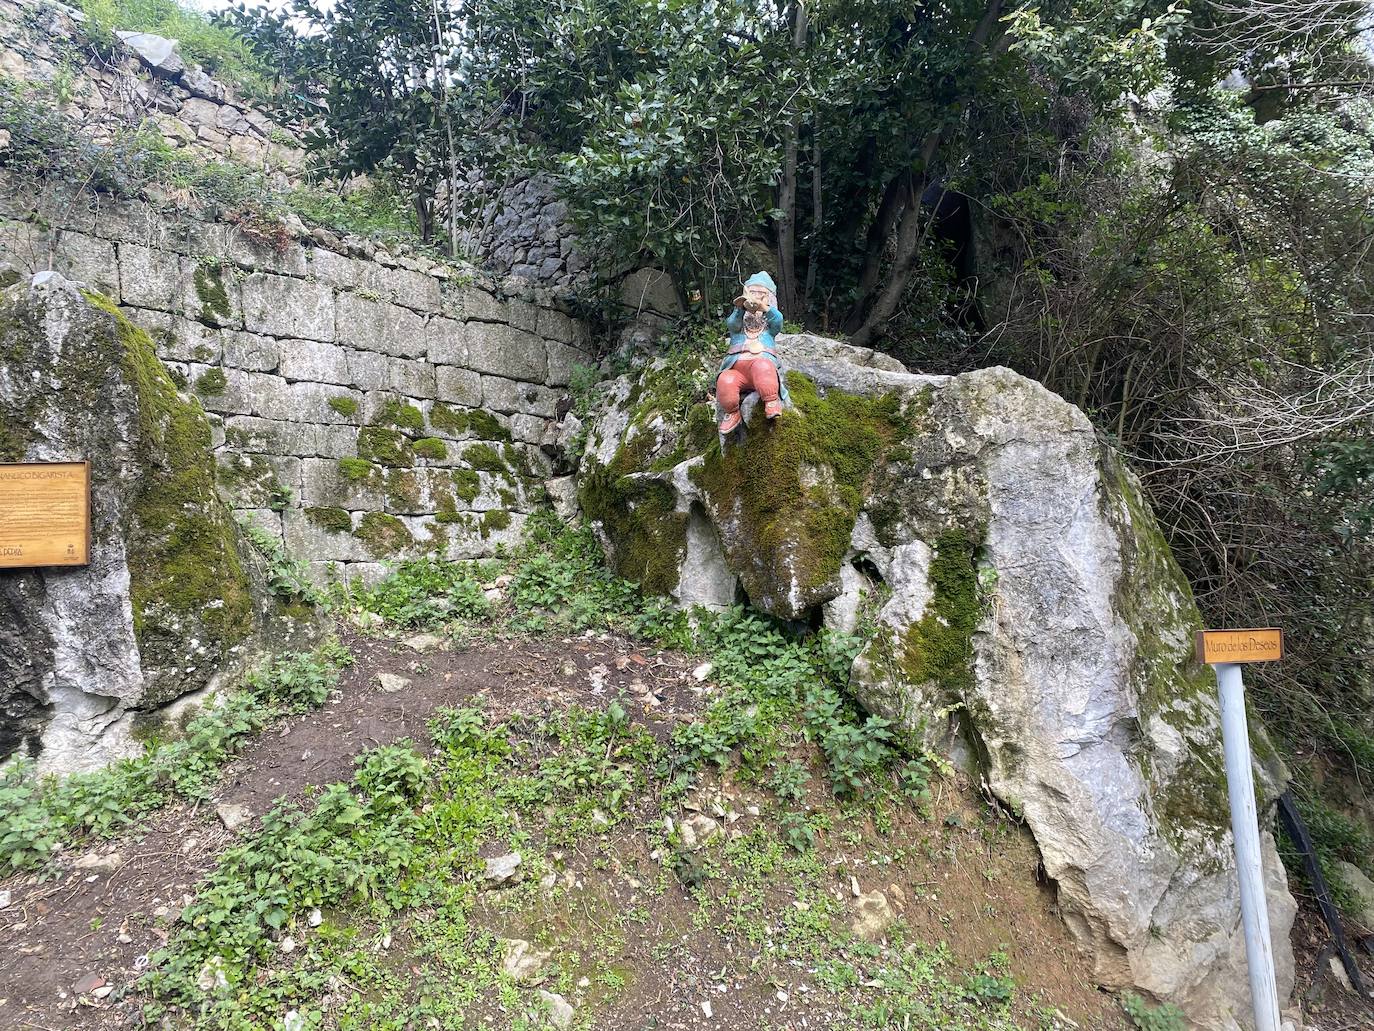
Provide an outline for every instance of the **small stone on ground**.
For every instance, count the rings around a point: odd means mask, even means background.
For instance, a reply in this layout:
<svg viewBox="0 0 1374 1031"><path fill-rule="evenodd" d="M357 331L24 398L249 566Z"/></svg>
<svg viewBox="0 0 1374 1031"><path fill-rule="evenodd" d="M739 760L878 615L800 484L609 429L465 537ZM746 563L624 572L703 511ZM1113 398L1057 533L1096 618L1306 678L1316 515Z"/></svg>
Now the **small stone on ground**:
<svg viewBox="0 0 1374 1031"><path fill-rule="evenodd" d="M851 930L857 936L868 941L874 941L880 938L895 920L895 915L885 894L879 891L875 891L859 896L856 901L856 914L851 924Z"/></svg>
<svg viewBox="0 0 1374 1031"><path fill-rule="evenodd" d="M519 868L521 864L521 857L517 852L504 855L488 858L485 867L484 878L491 886L499 886L514 883L520 879Z"/></svg>
<svg viewBox="0 0 1374 1031"><path fill-rule="evenodd" d="M226 829L232 831L236 830L252 818L251 812L243 805L228 803L221 803L216 806L216 812Z"/></svg>
<svg viewBox="0 0 1374 1031"><path fill-rule="evenodd" d="M575 1013L574 1007L561 995L540 989L538 995L548 1005L550 1022L559 1030L571 1027Z"/></svg>
<svg viewBox="0 0 1374 1031"><path fill-rule="evenodd" d="M440 635L428 633L414 635L404 641L405 645L415 651L421 653L425 653L443 649L446 645L445 639Z"/></svg>
<svg viewBox="0 0 1374 1031"><path fill-rule="evenodd" d="M538 949L524 939L511 939L505 941L505 950L502 965L502 970L520 984L533 984L539 980L544 966L552 957L552 951Z"/></svg>
<svg viewBox="0 0 1374 1031"><path fill-rule="evenodd" d="M378 691L388 694L403 690L411 685L411 680L398 675L385 672L378 672L375 677Z"/></svg>

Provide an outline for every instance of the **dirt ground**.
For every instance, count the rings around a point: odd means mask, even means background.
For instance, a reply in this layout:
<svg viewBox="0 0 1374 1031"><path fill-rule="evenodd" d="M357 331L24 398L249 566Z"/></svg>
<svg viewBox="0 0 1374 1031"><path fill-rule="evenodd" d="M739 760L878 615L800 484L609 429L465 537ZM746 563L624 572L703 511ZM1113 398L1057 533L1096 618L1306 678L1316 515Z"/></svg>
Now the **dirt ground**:
<svg viewBox="0 0 1374 1031"><path fill-rule="evenodd" d="M1331 944L1332 938L1313 899L1303 894L1300 885L1292 884L1300 906L1291 937L1295 955L1296 981L1293 996L1295 1003L1300 1005L1307 1028L1322 1031L1371 1031L1374 1027L1374 1003L1362 1000L1342 981L1347 975L1335 969L1340 963ZM1352 953L1360 970L1366 989L1374 989L1374 954L1360 943L1364 939L1374 948L1374 934L1347 923L1345 930Z"/></svg>
<svg viewBox="0 0 1374 1031"><path fill-rule="evenodd" d="M421 654L394 640L353 637L345 642L357 658L324 708L271 726L225 769L213 805L170 805L134 831L81 854L63 855L58 877L18 876L0 884L12 897L0 920L0 1029L115 1028L140 1025L141 998L134 985L223 849L251 828L278 798L303 798L312 788L350 779L359 751L409 738L427 745L426 719L436 710L478 698L492 716L551 714L572 704L602 709L618 696L633 700L635 720L663 741L676 723L696 717L710 692L691 673L696 660L604 636L533 642L518 640ZM870 824L829 835L818 851L833 870L832 894L848 902L852 885L886 891L916 940L948 943L955 964L974 968L994 951L1005 952L1010 973L1059 1027L1122 1028L1119 1005L1092 985L1089 966L1056 916L1052 890L1038 879L1038 857L1029 836L1006 820L995 819L967 788L950 778L937 780L931 814L899 811L886 835ZM833 1027L843 1018L810 996L810 971L760 966L745 939L701 922L699 904L677 880L655 897L644 889L662 870L642 834L625 826L560 858L572 898L517 909L494 903L478 915L492 933L505 937L583 938L612 916L644 912L642 931L625 941L615 961L628 985L612 1004L598 1009L595 985L582 994L580 1011L597 1011L593 1026L609 1028ZM697 797L719 797L740 813L755 811L747 788L708 781ZM472 1026L508 1024L501 1001L486 997L471 1006ZM1334 996L1322 1004L1334 1018L1322 1031L1359 1027ZM378 672L397 673L412 680L406 690L383 694L374 684ZM215 809L241 805L251 818L231 832ZM1317 941L1310 919L1297 932ZM781 885L776 904L790 904Z"/></svg>

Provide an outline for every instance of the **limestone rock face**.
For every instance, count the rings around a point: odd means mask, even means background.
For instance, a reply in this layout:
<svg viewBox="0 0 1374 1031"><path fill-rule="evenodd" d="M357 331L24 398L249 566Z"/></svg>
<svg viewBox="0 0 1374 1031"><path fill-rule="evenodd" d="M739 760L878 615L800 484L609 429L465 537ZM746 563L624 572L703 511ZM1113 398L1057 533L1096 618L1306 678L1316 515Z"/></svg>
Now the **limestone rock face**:
<svg viewBox="0 0 1374 1031"><path fill-rule="evenodd" d="M91 461L92 545L88 567L0 570L0 758L19 751L54 771L92 768L135 748L130 735L133 716L213 683L238 662L264 621L254 597L251 558L240 553L236 527L216 493L209 422L197 404L181 398L146 337L98 295L88 295L56 273L42 273L0 295L0 461Z"/></svg>
<svg viewBox="0 0 1374 1031"><path fill-rule="evenodd" d="M685 604L725 605L741 598L784 619L815 619L842 633L872 627L852 670L851 690L861 702L971 766L1034 834L1067 924L1094 958L1096 979L1109 988L1131 988L1180 1005L1197 1026L1219 1029L1251 1026L1214 682L1191 659L1191 632L1200 625L1197 608L1134 478L1080 411L1035 383L1000 367L949 378L908 374L890 358L812 336L781 336L778 341L795 407L772 424L747 411L745 440L721 446L706 397L719 356L676 355L605 387L605 411L590 424L580 477L580 499L620 572ZM1269 832L1263 838L1273 942L1283 996L1291 991L1294 964L1287 936L1296 910ZM1258 730L1260 802L1270 801L1285 774Z"/></svg>

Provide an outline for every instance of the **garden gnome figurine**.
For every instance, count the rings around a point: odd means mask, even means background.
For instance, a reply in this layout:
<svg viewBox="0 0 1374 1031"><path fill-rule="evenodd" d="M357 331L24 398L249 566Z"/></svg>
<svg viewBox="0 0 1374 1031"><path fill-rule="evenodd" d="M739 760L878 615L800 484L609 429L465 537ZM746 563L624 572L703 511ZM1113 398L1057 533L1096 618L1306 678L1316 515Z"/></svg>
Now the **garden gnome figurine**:
<svg viewBox="0 0 1374 1031"><path fill-rule="evenodd" d="M722 363L716 382L716 398L722 417L718 428L722 435L732 432L741 424L740 400L751 391L758 392L767 419L774 419L780 414L787 397L775 348L775 336L783 327L783 316L776 306L776 286L770 275L761 271L750 277L744 286L744 294L734 300L735 308L725 322L729 335L729 350Z"/></svg>

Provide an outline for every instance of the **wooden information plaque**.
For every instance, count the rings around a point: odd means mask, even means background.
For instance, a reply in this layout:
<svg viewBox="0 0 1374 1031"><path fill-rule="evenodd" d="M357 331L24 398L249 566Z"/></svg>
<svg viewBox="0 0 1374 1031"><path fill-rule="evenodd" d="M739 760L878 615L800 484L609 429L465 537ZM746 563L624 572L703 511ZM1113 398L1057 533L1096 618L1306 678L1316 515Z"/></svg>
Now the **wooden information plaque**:
<svg viewBox="0 0 1374 1031"><path fill-rule="evenodd" d="M87 565L89 560L90 510L89 462L0 464L0 568Z"/></svg>
<svg viewBox="0 0 1374 1031"><path fill-rule="evenodd" d="M1195 636L1195 648L1198 661L1205 664L1230 663L1249 663L1278 660L1283 657L1283 634L1280 628L1258 628L1254 629L1198 631Z"/></svg>

